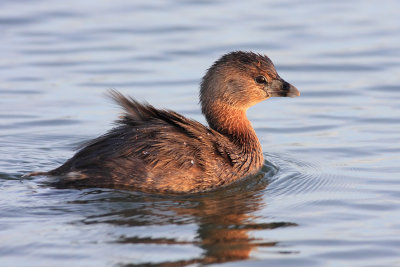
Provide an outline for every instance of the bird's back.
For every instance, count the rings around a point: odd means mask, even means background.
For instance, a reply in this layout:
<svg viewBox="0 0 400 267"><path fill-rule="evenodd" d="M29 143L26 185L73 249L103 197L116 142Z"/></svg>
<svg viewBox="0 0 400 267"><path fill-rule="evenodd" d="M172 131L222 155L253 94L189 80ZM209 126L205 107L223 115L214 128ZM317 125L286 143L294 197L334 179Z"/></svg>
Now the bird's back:
<svg viewBox="0 0 400 267"><path fill-rule="evenodd" d="M131 98L127 98L117 92L113 91L112 96L116 102L124 108L125 113L118 122L118 126L99 138L95 139L87 144L63 165L49 172L50 175L63 176L57 183L61 186L108 187L121 188L130 187L145 191L170 192L194 192L208 190L226 184L244 174L238 168L244 160L241 156L241 149L235 145L225 136L195 121L186 118L172 111L160 110L148 105L141 104Z"/></svg>

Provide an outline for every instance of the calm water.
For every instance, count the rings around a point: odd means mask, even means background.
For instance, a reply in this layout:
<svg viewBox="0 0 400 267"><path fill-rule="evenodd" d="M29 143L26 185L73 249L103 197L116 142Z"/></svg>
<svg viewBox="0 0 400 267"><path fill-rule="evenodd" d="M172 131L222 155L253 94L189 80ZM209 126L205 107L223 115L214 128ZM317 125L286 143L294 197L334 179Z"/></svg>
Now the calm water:
<svg viewBox="0 0 400 267"><path fill-rule="evenodd" d="M175 266L208 263L242 266L353 266L400 266L400 42L399 1L192 1L129 1L22 1L2 0L0 7L0 266L100 266L140 264ZM255 106L248 113L265 150L265 175L213 193L183 197L156 196L133 192L101 189L69 190L54 189L43 184L43 178L24 179L20 176L33 170L50 170L72 156L77 145L101 134L110 128L119 111L103 94L107 89L114 88L159 107L167 107L204 123L198 104L198 83L208 66L223 53L238 49L267 53L274 61L281 76L299 88L303 95L297 99L274 98Z"/></svg>

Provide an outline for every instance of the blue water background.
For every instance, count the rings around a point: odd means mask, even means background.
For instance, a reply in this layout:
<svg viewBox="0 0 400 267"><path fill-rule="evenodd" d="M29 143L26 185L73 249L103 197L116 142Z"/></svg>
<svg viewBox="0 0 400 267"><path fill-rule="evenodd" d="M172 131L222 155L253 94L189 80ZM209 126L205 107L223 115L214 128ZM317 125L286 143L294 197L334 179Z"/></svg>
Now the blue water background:
<svg viewBox="0 0 400 267"><path fill-rule="evenodd" d="M138 264L182 266L192 264L220 263L230 266L362 266L400 266L400 1L297 1L293 0L249 1L54 1L47 0L27 1L3 0L0 4L0 266L101 266ZM24 179L20 176L30 171L52 169L73 155L76 146L103 133L110 128L120 112L104 95L107 89L114 88L157 107L168 108L204 123L198 103L198 83L208 67L221 55L235 49L266 53L274 62L280 75L301 90L302 97L270 99L250 109L248 113L265 152L267 174L249 183L213 193L192 197L164 197L119 190L97 189L57 189L43 185L41 178Z"/></svg>

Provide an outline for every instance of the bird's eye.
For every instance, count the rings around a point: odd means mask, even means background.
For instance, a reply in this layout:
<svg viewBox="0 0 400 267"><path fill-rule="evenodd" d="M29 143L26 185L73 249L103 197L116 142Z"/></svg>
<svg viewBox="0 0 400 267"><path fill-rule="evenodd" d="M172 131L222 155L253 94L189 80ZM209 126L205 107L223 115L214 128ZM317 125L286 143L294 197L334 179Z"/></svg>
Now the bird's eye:
<svg viewBox="0 0 400 267"><path fill-rule="evenodd" d="M260 75L261 76L257 76L255 79L255 81L259 84L266 84L267 82L266 78L264 76Z"/></svg>

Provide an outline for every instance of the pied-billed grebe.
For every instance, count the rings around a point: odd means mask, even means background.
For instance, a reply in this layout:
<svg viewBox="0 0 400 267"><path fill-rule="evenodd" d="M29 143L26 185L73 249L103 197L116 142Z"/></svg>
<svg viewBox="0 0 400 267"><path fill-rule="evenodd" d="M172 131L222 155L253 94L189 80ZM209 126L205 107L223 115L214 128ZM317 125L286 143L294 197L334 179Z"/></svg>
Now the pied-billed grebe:
<svg viewBox="0 0 400 267"><path fill-rule="evenodd" d="M207 120L209 128L172 111L157 109L147 104L142 104L115 91L110 92L111 96L125 111L117 126L104 135L90 142L61 166L48 172L37 172L29 175L50 175L59 177L57 184L61 186L127 188L150 192L191 193L205 191L226 185L259 171L263 164L263 156L261 146L255 132L246 116L246 109L270 97L285 96L299 96L299 91L281 78L277 73L271 60L266 56L249 52L236 51L224 55L209 68L201 83L200 100L202 111Z"/></svg>

